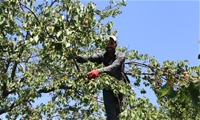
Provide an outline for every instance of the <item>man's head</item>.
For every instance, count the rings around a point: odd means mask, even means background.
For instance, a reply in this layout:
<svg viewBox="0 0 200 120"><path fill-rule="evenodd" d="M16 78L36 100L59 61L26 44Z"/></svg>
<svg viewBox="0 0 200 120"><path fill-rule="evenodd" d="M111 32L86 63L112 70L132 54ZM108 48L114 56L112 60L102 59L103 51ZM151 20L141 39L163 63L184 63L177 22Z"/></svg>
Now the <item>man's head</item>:
<svg viewBox="0 0 200 120"><path fill-rule="evenodd" d="M117 40L115 36L111 35L109 36L109 40L106 47L106 51L110 54L114 54L115 53L115 49L117 46Z"/></svg>

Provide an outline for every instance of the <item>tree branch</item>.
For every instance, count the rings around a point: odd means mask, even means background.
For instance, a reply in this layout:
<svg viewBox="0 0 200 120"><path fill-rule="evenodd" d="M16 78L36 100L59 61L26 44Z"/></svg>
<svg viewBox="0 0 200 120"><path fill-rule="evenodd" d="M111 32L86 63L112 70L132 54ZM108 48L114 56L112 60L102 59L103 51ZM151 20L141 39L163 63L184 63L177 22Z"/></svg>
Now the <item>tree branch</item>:
<svg viewBox="0 0 200 120"><path fill-rule="evenodd" d="M25 5L20 2L19 3L19 4L29 10L34 16L38 23L39 25L40 23L40 22L35 13L29 8Z"/></svg>
<svg viewBox="0 0 200 120"><path fill-rule="evenodd" d="M46 88L41 89L37 91L39 93L37 94L44 93L48 93L55 90L54 86L53 88L47 90ZM11 111L14 107L14 103L12 103L8 108L8 110L7 111L4 109L0 109L0 115L9 111ZM60 88L61 89L66 89L64 90L68 89L71 89L73 87L69 87L65 85L61 85ZM8 94L6 96L12 93L16 92L16 90L12 90L8 91L8 89L6 94ZM24 102L30 102L28 100L24 100ZM21 80L22 82L24 80L24 76Z"/></svg>
<svg viewBox="0 0 200 120"><path fill-rule="evenodd" d="M30 32L28 30L26 34L25 40L29 40L30 38Z"/></svg>
<svg viewBox="0 0 200 120"><path fill-rule="evenodd" d="M141 75L155 75L155 73L142 72ZM125 72L125 74L130 75L132 75L132 72Z"/></svg>
<svg viewBox="0 0 200 120"><path fill-rule="evenodd" d="M37 91L39 94L42 93L48 93L54 91L56 89L53 87L50 89L48 89L44 88ZM60 88L61 89L66 89L64 90L68 89L71 89L73 87L69 87L65 85L61 85Z"/></svg>
<svg viewBox="0 0 200 120"><path fill-rule="evenodd" d="M3 99L4 98L8 96L8 95L16 92L16 89L11 89L13 90L6 89L6 90L3 95L3 92L2 95ZM17 82L23 82L25 79L25 77L23 77Z"/></svg>
<svg viewBox="0 0 200 120"><path fill-rule="evenodd" d="M80 71L79 67L75 59L73 59L73 61L78 71L79 73Z"/></svg>
<svg viewBox="0 0 200 120"><path fill-rule="evenodd" d="M156 68L158 70L162 70L160 71L167 72L169 74L170 74L175 77L175 78L180 80L181 78L185 78L185 76L181 74L179 74L175 72L169 71L162 68ZM142 63L131 61L132 62L127 62L124 64L134 64L140 66L147 67L145 68L150 68L152 70L155 68L153 67L144 63ZM157 74L153 71L152 73L146 73L144 72L140 74L144 75L153 75ZM127 75L132 75L132 73L130 72L126 72ZM197 76L192 75L192 77L196 78ZM167 78L162 78L165 79ZM189 81L191 81L190 79Z"/></svg>
<svg viewBox="0 0 200 120"><path fill-rule="evenodd" d="M55 1L51 2L50 7L54 6L52 5L58 0L53 0Z"/></svg>
<svg viewBox="0 0 200 120"><path fill-rule="evenodd" d="M134 64L148 68L151 68L152 70L153 67L149 65L143 63L132 61L131 62L127 62L124 64Z"/></svg>
<svg viewBox="0 0 200 120"><path fill-rule="evenodd" d="M4 109L0 109L0 115L7 112L12 110L14 107L15 102L13 102L9 107L8 105L8 110L7 111Z"/></svg>
<svg viewBox="0 0 200 120"><path fill-rule="evenodd" d="M5 109L0 109L0 115L4 113L6 113Z"/></svg>
<svg viewBox="0 0 200 120"><path fill-rule="evenodd" d="M23 73L25 73L25 69L20 63L19 65L21 68Z"/></svg>
<svg viewBox="0 0 200 120"><path fill-rule="evenodd" d="M7 62L6 66L3 71L3 73L4 75L7 71L11 62L11 59L8 59Z"/></svg>
<svg viewBox="0 0 200 120"><path fill-rule="evenodd" d="M1 95L3 98L6 98L8 95L13 93L17 91L15 89L13 90L8 90L6 83L5 81L3 84L3 91ZM13 67L12 68L11 77L12 81L13 81L16 74L17 65L18 65L17 61L15 61ZM9 59L7 64L3 72L6 73L8 69L9 65L11 62L11 60ZM18 58L20 58L23 51L23 49L22 47L21 53L18 54ZM24 78L22 78L20 82L24 80ZM27 32L27 37L29 33L30 32ZM19 46L21 45L20 43ZM24 68L23 71L24 73Z"/></svg>
<svg viewBox="0 0 200 120"><path fill-rule="evenodd" d="M15 61L12 69L11 76L12 81L14 80L15 72L16 74L16 69L18 64L17 61ZM20 58L24 50L23 47L22 48L19 54L18 53L18 58Z"/></svg>
<svg viewBox="0 0 200 120"><path fill-rule="evenodd" d="M15 60L12 70L11 75L12 82L14 79L14 75L15 77L16 69L18 64Z"/></svg>
<svg viewBox="0 0 200 120"><path fill-rule="evenodd" d="M3 99L7 97L8 95L16 92L16 89L12 89L12 90L7 89L7 86L5 86L3 92L2 93L2 97ZM23 76L19 81L19 82L23 82L25 79Z"/></svg>
<svg viewBox="0 0 200 120"><path fill-rule="evenodd" d="M5 39L6 37L6 36L4 32L5 31L2 31L2 35Z"/></svg>
<svg viewBox="0 0 200 120"><path fill-rule="evenodd" d="M38 24L39 26L41 22L39 20L35 13L29 8L25 5L20 2L19 3L19 4L27 9L32 13ZM46 26L44 27L46 32L47 32L48 36L52 38L53 40L55 37L56 36L51 36L46 28ZM53 2L54 3L56 0Z"/></svg>
<svg viewBox="0 0 200 120"><path fill-rule="evenodd" d="M4 99L5 98L7 93L7 86L6 81L3 81L3 91L1 95ZM11 61L12 60L8 59L6 66L3 71L3 73L4 75L7 71L11 62Z"/></svg>

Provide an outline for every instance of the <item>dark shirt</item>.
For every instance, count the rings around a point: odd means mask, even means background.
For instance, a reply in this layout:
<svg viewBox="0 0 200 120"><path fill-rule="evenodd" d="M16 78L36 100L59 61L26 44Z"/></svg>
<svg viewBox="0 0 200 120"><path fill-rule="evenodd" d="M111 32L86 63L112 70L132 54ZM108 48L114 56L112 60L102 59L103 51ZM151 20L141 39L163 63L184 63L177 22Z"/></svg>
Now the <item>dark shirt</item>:
<svg viewBox="0 0 200 120"><path fill-rule="evenodd" d="M88 60L92 62L95 62L99 64L103 63L104 67L103 67L99 69L98 68L99 73L106 73L114 77L119 80L120 80L124 77L122 77L122 72L124 72L124 68L125 54L120 52L115 52L115 54L112 60L109 59L107 53L105 52L103 53L94 54L94 55L90 57L86 55L82 56L78 56L77 58L77 62L82 63L87 62Z"/></svg>

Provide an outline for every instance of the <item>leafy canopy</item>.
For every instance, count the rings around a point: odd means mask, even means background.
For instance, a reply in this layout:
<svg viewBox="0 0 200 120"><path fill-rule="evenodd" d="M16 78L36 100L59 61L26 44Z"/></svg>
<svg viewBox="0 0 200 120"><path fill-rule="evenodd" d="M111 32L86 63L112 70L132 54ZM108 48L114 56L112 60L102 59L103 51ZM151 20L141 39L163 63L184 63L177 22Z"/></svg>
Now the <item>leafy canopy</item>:
<svg viewBox="0 0 200 120"><path fill-rule="evenodd" d="M126 74L135 79L129 85L122 82L116 82L109 76L105 74L101 74L97 79L90 79L86 77L86 72L101 66L90 62L82 64L77 64L74 58L77 54L82 55L86 54L91 55L95 52L100 52L104 50L106 42L106 36L110 34L117 35L117 30L113 30L113 22L104 22L108 17L115 17L121 13L120 8L126 5L125 1L117 2L111 0L109 4L103 9L97 9L96 4L92 2L84 4L77 0L63 0L45 1L41 4L36 4L36 0L2 0L0 4L0 53L1 57L0 66L0 115L5 115L7 119L51 119L55 118L62 119L67 119L71 118L78 119L105 119L103 101L100 92L103 89L111 88L116 94L120 92L127 96L126 103L123 107L124 112L119 115L123 119L128 119L132 118L137 119L199 119L199 95L200 83L199 78L200 70L199 66L189 67L187 61L166 61L162 64L158 63L155 59L147 54L140 54L135 50L128 51L126 47L118 47L118 49L126 54ZM148 98L136 98L136 94L132 88L142 85L150 86L158 98L159 107L156 107L150 103ZM140 91L145 94L145 88Z"/></svg>

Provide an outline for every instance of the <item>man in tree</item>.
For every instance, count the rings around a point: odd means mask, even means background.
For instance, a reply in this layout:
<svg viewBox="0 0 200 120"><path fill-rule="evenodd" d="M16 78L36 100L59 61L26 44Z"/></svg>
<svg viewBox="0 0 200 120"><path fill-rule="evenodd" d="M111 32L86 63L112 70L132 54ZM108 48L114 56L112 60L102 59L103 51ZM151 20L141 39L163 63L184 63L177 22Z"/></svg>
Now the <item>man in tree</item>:
<svg viewBox="0 0 200 120"><path fill-rule="evenodd" d="M109 37L109 41L107 44L106 48L106 52L93 55L94 56L88 57L87 55L81 56L79 56L75 59L77 59L77 62L82 63L89 61L98 63L99 64L103 63L104 67L99 69L93 70L87 73L88 76L92 78L96 78L101 73L106 73L112 76L117 80L121 80L124 79L123 70L124 70L124 66L123 64L125 60L125 54L124 54L120 52L116 51L117 44L117 40L115 36L111 35ZM118 116L119 115L121 111L121 107L124 96L123 94L115 95L114 94L112 90L103 89L104 104L106 112L107 118L107 120L117 120L119 119Z"/></svg>

